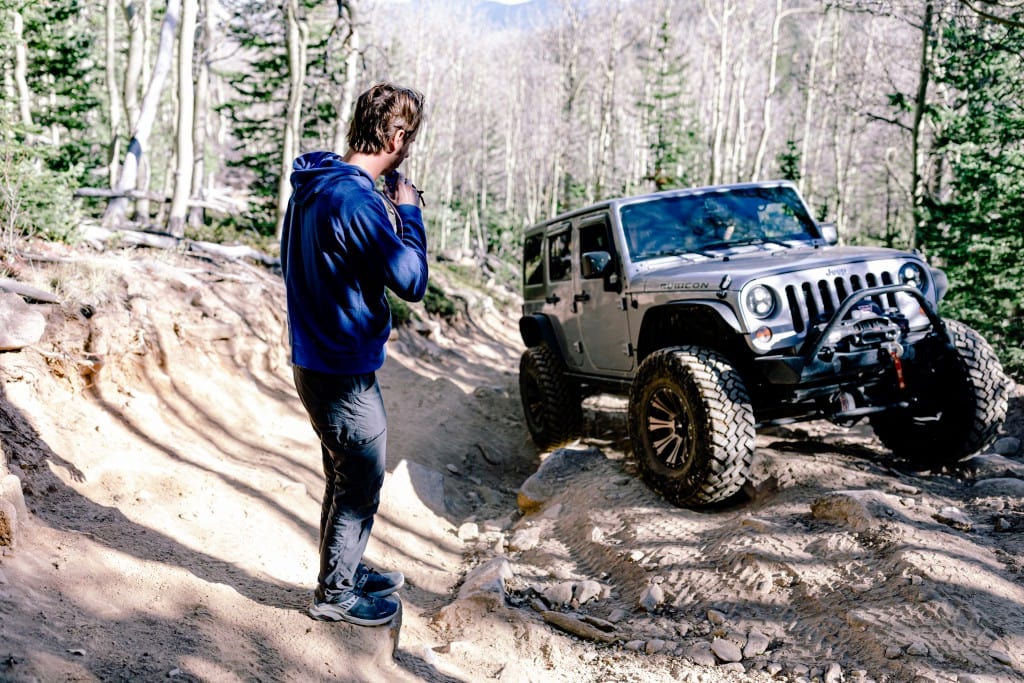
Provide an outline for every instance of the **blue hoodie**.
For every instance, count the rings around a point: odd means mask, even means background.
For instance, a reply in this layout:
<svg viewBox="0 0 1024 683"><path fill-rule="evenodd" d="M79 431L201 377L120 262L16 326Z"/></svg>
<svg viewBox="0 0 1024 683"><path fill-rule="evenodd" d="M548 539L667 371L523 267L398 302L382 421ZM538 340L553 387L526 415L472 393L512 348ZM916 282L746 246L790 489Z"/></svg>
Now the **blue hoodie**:
<svg viewBox="0 0 1024 683"><path fill-rule="evenodd" d="M420 207L413 205L397 205L398 229L392 226L383 196L374 189L374 180L364 169L344 162L337 154L322 151L304 154L294 161L291 182L293 191L285 216L281 242L281 262L286 288L292 363L306 369L337 374L359 374L377 371L384 362L384 345L391 332L391 315L385 296L385 287L406 301L419 301L425 294L428 275L425 234Z"/></svg>

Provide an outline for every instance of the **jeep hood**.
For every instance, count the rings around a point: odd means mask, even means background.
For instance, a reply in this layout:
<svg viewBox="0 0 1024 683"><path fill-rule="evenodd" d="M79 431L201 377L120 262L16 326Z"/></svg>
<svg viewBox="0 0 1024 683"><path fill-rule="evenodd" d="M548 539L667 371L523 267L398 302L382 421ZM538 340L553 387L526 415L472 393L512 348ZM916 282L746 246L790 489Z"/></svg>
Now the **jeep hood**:
<svg viewBox="0 0 1024 683"><path fill-rule="evenodd" d="M782 247L769 252L762 248L740 252L723 250L719 258L706 258L698 254L661 258L634 265L630 281L631 290L642 292L665 290L667 283L701 283L700 289L718 288L725 275L732 277L728 289L738 289L749 280L762 277L825 267L882 260L915 260L923 264L920 258L907 252L894 249L870 247L796 247L787 249Z"/></svg>

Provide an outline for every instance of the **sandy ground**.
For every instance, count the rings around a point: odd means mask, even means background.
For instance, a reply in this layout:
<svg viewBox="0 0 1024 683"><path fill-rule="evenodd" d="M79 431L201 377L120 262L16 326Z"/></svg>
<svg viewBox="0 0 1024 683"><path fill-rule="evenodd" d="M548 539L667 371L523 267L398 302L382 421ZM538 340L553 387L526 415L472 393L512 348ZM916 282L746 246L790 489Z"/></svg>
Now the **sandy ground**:
<svg viewBox="0 0 1024 683"><path fill-rule="evenodd" d="M400 627L365 628L311 621L304 612L314 582L321 478L318 447L293 390L286 358L283 288L278 277L260 268L145 252L127 256L77 252L66 263L22 263L19 279L58 290L66 304L47 307L47 334L36 347L0 355L0 463L20 479L27 509L18 516L14 547L0 547L0 681L595 681L1024 681L1024 455L982 458L952 475L892 470L870 430L816 423L759 435L755 482L741 504L697 512L668 506L638 480L626 445L623 404L607 396L587 402L587 439L550 455L536 452L523 425L517 387L519 343L509 302L471 294L456 325L424 323L396 335L380 377L390 418L388 476L368 560L408 575ZM531 514L521 514L516 496L528 478L545 495ZM1024 394L1016 387L1006 434L1024 436Z"/></svg>

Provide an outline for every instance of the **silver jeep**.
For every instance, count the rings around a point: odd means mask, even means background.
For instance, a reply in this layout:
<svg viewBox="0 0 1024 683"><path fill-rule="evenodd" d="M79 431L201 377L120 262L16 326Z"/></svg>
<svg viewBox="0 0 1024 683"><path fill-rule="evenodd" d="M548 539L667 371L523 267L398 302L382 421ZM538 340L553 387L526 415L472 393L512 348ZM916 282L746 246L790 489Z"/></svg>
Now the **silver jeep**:
<svg viewBox="0 0 1024 683"><path fill-rule="evenodd" d="M757 428L819 418L848 426L865 417L896 459L918 468L941 469L990 444L999 432L1007 410L1008 381L991 346L969 327L937 316L947 279L915 253L879 248L838 246L835 226L814 221L795 186L788 182L766 182L669 191L607 201L561 215L527 229L524 237L522 338L526 346L520 365L520 386L527 426L537 446L548 450L582 435L582 399L597 393L628 394L630 438L642 475L650 487L678 506L702 506L733 498L748 479Z"/></svg>

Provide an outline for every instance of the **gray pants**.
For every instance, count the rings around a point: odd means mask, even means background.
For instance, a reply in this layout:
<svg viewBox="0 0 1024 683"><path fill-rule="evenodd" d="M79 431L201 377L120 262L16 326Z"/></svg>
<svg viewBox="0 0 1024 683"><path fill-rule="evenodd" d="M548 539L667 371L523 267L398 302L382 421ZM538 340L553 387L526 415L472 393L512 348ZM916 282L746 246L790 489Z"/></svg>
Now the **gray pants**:
<svg viewBox="0 0 1024 683"><path fill-rule="evenodd" d="M353 576L363 556L373 524L385 471L387 424L381 393L374 373L359 375L337 375L318 372L294 366L293 371L295 386L321 444L325 485L321 511L320 536L320 568L315 598L319 601L332 601L352 588Z"/></svg>

